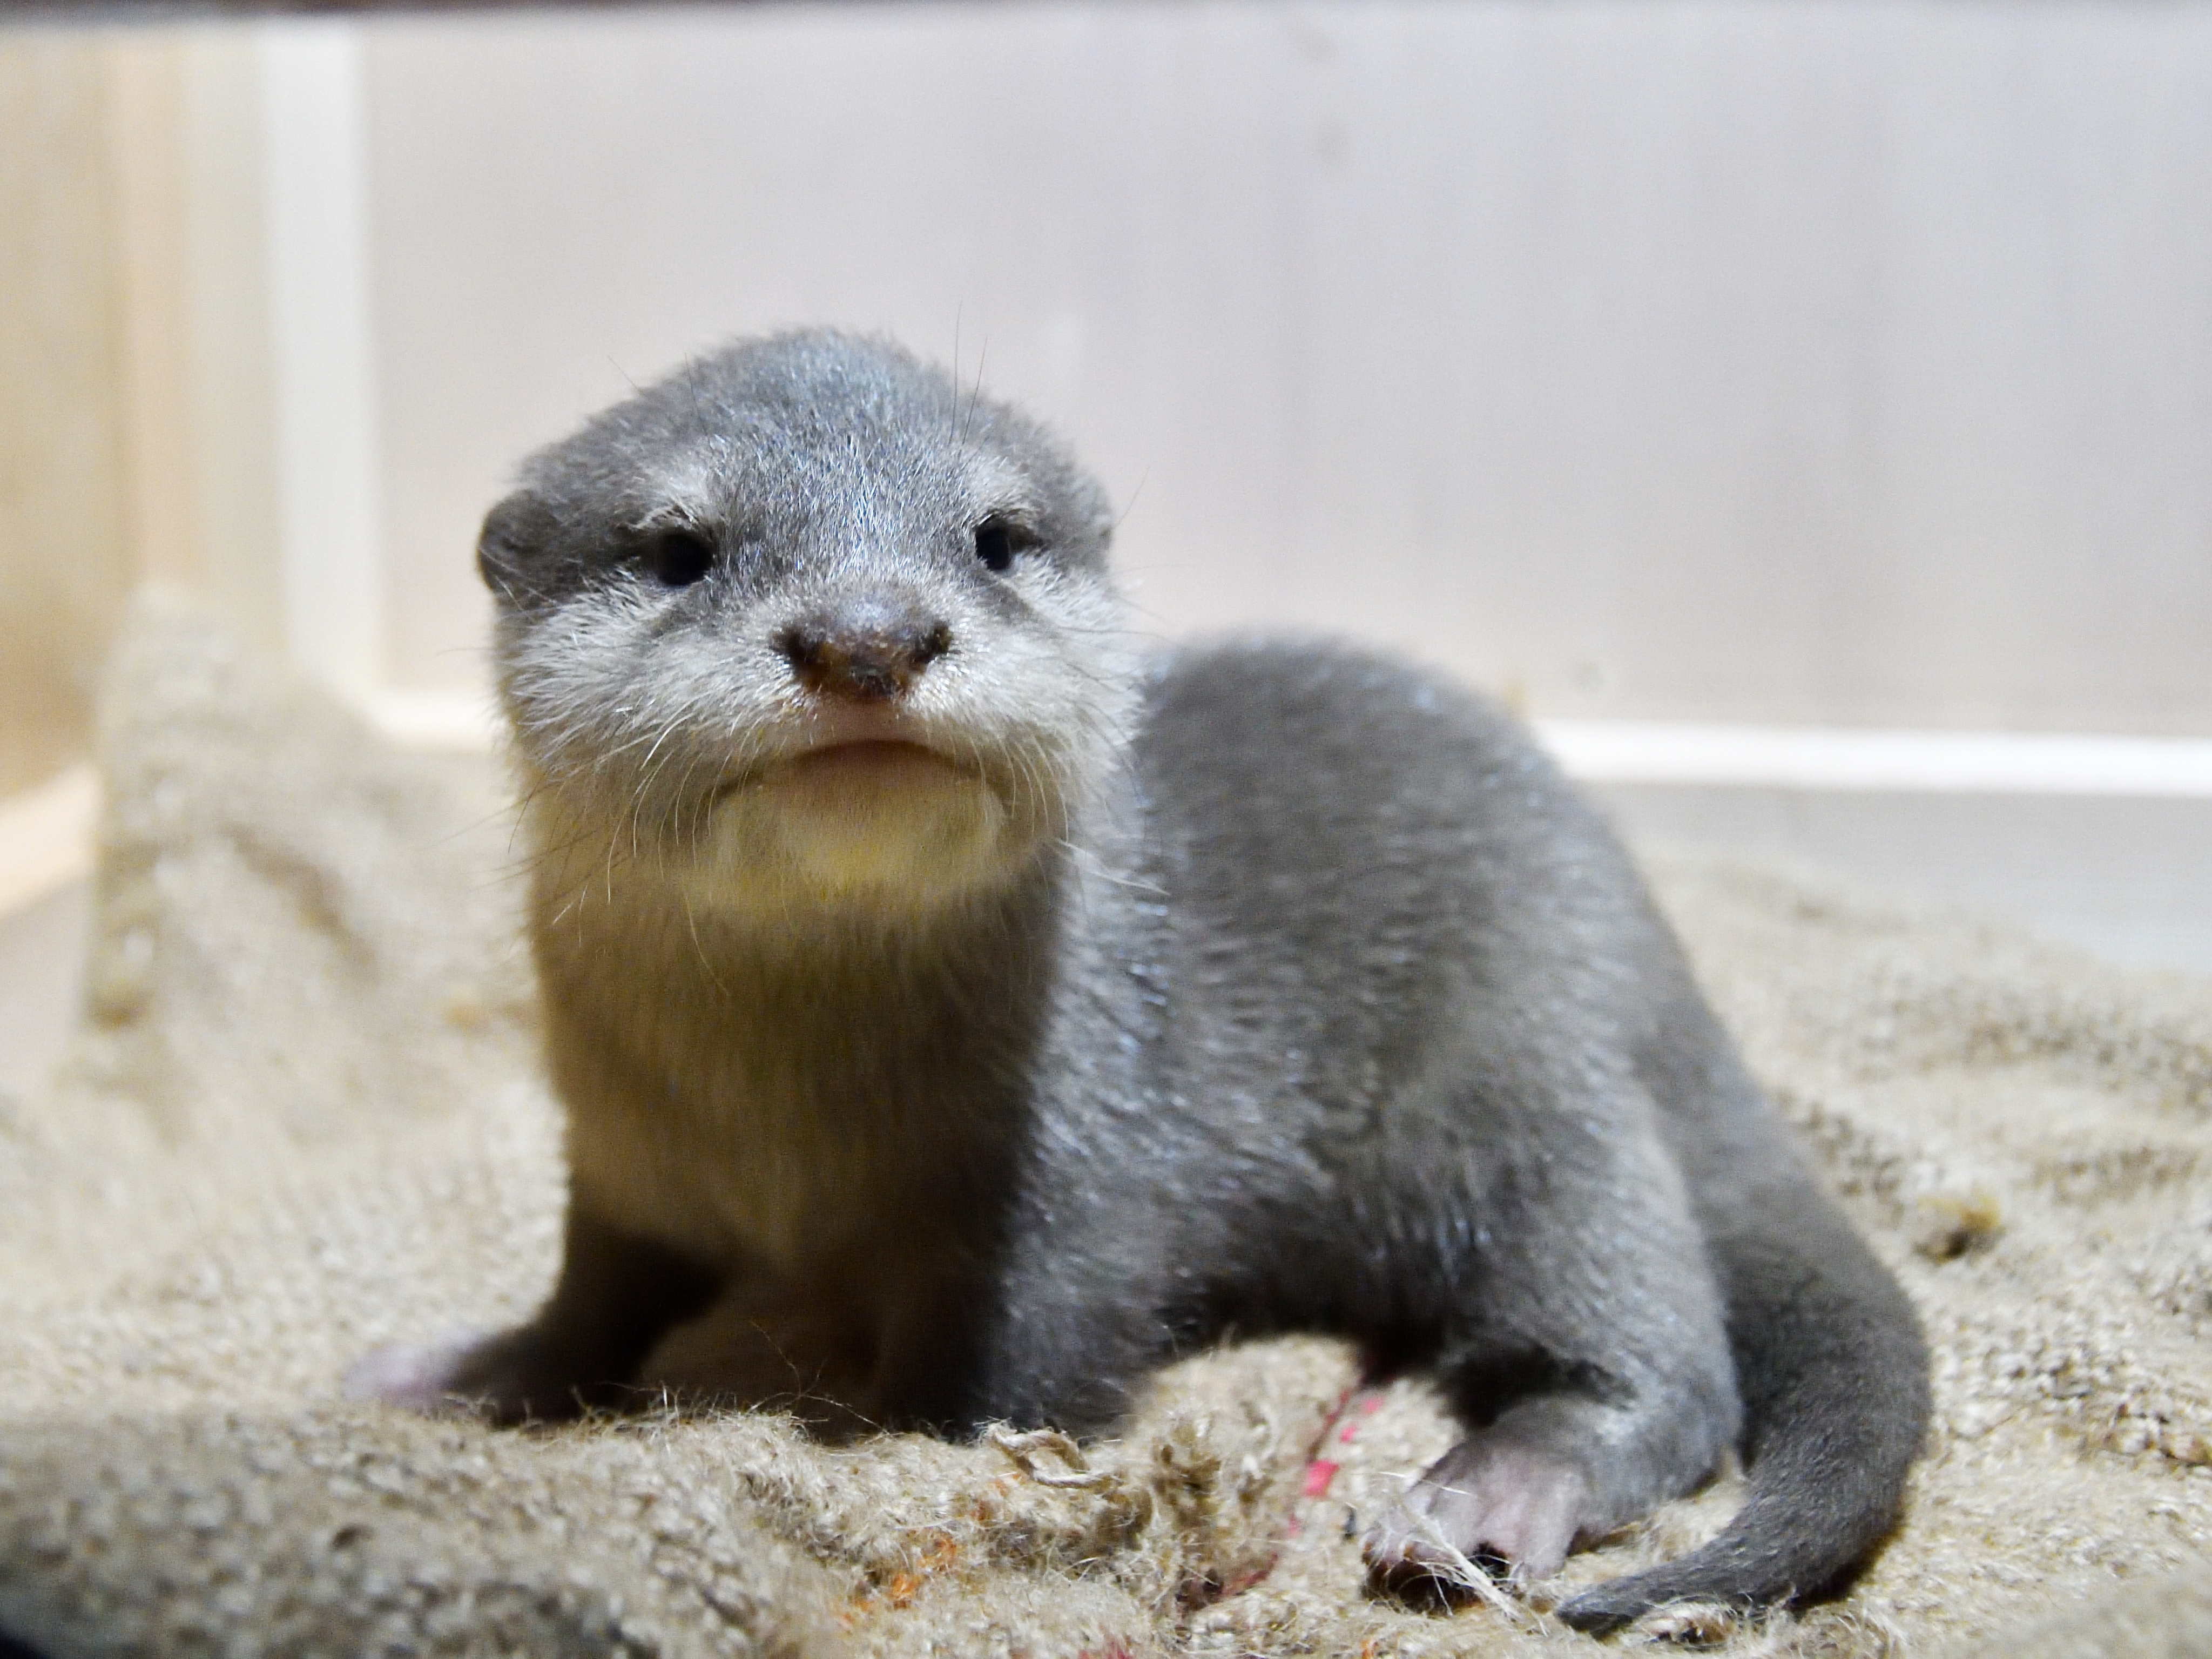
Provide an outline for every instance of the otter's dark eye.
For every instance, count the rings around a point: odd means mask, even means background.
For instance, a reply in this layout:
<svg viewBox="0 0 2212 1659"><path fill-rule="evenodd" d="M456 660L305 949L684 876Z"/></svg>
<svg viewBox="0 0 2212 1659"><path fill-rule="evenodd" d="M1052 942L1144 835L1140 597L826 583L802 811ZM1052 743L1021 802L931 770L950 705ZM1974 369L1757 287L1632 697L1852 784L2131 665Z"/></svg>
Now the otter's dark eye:
<svg viewBox="0 0 2212 1659"><path fill-rule="evenodd" d="M977 526L974 533L975 552L980 562L996 574L1008 570L1016 555L1037 546L1037 538L1024 527L1000 515L994 514Z"/></svg>
<svg viewBox="0 0 2212 1659"><path fill-rule="evenodd" d="M665 586L683 587L693 585L708 574L717 556L714 543L706 535L690 530L668 530L657 532L644 544L643 563L651 574Z"/></svg>

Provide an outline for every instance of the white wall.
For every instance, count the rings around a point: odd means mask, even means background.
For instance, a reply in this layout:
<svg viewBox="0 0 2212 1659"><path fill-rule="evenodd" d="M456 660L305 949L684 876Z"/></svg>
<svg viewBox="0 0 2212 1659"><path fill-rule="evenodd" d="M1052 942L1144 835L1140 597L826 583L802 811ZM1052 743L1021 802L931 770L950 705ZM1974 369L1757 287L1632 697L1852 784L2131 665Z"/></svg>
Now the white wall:
<svg viewBox="0 0 2212 1659"><path fill-rule="evenodd" d="M1163 629L1254 623L1329 627L1401 642L1562 715L2212 733L2212 4L1875 0L1212 0L1170 4L1049 0L376 21L362 31L391 674L418 688L471 682L484 614L469 562L474 526L521 452L720 337L807 320L888 329L1054 418L1126 503L1123 564Z"/></svg>

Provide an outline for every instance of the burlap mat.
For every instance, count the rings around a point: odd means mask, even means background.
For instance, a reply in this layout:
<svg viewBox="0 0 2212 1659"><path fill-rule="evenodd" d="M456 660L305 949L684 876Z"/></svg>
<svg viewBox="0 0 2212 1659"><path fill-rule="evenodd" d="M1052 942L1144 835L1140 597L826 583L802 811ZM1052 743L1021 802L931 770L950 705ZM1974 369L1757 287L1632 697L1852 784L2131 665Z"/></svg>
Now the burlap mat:
<svg viewBox="0 0 2212 1659"><path fill-rule="evenodd" d="M1344 1347L1319 1339L1269 1342L1201 1358L1168 1373L1125 1440L1087 1448L895 1438L831 1452L767 1417L663 1415L526 1434L422 1421L339 1401L343 1369L368 1346L522 1317L549 1286L562 1194L556 1120L533 1075L528 975L514 945L508 831L495 767L396 757L317 696L242 658L185 613L143 613L115 669L105 743L108 791L89 1002L71 1060L44 1095L0 1112L0 1630L46 1654L382 1654L1513 1655L1588 1644L1519 1606L1421 1613L1368 1596L1350 1520L1445 1447L1452 1429L1418 1384L1365 1391ZM2006 932L1873 902L1768 872L1666 865L1660 890L1748 1054L1923 1310L1936 1350L1938 1421L1902 1534L1848 1598L1751 1626L1682 1614L1614 1644L1704 1636L1735 1654L2212 1654L2212 986L2116 971ZM1727 1513L1727 1481L1570 1566L1577 1584L1686 1547Z"/></svg>

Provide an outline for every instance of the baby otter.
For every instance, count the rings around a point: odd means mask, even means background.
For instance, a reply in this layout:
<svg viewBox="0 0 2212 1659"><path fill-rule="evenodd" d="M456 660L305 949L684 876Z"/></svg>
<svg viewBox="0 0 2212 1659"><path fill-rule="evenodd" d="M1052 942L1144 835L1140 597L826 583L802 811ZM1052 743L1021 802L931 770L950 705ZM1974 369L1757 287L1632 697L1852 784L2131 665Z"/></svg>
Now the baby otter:
<svg viewBox="0 0 2212 1659"><path fill-rule="evenodd" d="M989 1421L1107 1430L1151 1370L1228 1331L1330 1330L1435 1374L1468 1431L1365 1540L1380 1577L1417 1579L1460 1556L1504 1562L1526 1578L1704 1480L1731 1445L1749 1458L1752 1496L1727 1532L1691 1556L1568 1601L1565 1619L1602 1629L1680 1597L1761 1603L1830 1585L1890 1527L1928 1411L1923 1345L1904 1296L1816 1185L1693 985L1676 945L1613 836L1509 717L1465 690L1380 656L1304 641L1140 653L1126 630L1107 562L1107 497L1042 428L885 343L814 331L741 343L689 366L538 454L483 526L479 564L499 603L496 657L536 860L531 927L574 1174L563 1271L529 1325L462 1345L373 1356L357 1385L423 1408L459 1395L510 1421L677 1394L794 1408L831 1432L883 1425L962 1432Z"/></svg>

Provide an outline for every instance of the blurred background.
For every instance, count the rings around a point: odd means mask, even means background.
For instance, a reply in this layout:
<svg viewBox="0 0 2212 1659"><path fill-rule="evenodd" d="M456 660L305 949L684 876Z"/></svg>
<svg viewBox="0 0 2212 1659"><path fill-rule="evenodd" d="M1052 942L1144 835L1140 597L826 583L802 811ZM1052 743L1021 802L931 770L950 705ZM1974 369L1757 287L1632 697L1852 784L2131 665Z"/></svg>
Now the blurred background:
<svg viewBox="0 0 2212 1659"><path fill-rule="evenodd" d="M720 338L805 322L884 331L1054 422L1121 504L1119 557L1146 626L1168 636L1259 626L1358 635L1448 667L1521 706L1636 837L1784 857L1988 908L2128 962L2212 969L2212 13L2206 0L860 0L856 3L227 18L58 9L0 29L0 1086L25 1075L73 996L64 963L83 915L93 694L125 594L148 577L195 586L233 626L321 678L407 743L483 746L486 604L471 566L475 526L525 452Z"/></svg>

